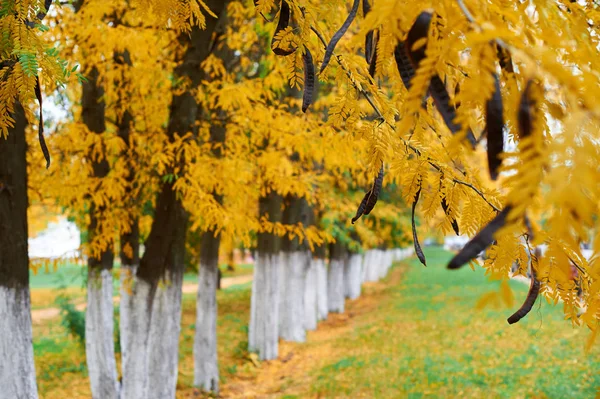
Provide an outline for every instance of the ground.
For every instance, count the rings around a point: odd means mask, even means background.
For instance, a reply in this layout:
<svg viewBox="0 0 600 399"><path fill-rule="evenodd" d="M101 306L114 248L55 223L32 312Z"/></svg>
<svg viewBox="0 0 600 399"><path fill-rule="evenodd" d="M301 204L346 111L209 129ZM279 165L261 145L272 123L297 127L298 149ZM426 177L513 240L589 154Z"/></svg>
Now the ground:
<svg viewBox="0 0 600 399"><path fill-rule="evenodd" d="M309 332L307 342L302 344L280 343L280 359L269 362L257 362L255 355L246 352L247 328L249 315L250 283L230 287L218 293L219 313L218 334L222 397L294 398L299 397L401 397L418 398L455 397L490 398L593 398L600 386L600 345L595 344L587 354L584 349L590 333L585 329L572 327L563 317L561 309L539 300L529 317L510 327L505 320L519 305L508 308L499 302L495 308L476 309L476 304L487 293L498 289L498 282L488 282L481 269L449 271L444 267L451 254L439 249L430 249L426 252L429 267L425 268L414 259L397 265L385 281L365 285L362 297L347 303L346 315L332 315L313 332ZM34 343L40 393L42 398L90 398L89 386L85 376L85 357L83 347L65 334L58 318L34 325ZM192 385L193 377L194 294L184 294L178 398L203 397ZM523 299L528 287L520 282L510 282L517 301Z"/></svg>

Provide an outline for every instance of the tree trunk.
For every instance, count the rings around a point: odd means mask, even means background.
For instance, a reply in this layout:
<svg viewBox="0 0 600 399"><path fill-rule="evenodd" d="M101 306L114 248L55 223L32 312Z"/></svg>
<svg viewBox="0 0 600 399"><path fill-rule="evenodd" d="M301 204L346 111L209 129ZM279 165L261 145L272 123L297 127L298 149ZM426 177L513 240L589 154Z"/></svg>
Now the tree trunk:
<svg viewBox="0 0 600 399"><path fill-rule="evenodd" d="M149 236L145 244L145 251L135 275L130 304L130 319L127 323L129 330L126 338L128 355L123 364L123 398L175 398L177 378L179 334L180 330L182 287L184 267L185 240L188 216L174 187L174 181L165 181L162 186L156 202L155 215ZM179 41L188 46L174 73L175 79L188 79L193 89L200 84L203 77L200 63L207 58L211 50L208 45L219 20L207 16L205 30L194 27L191 32L180 34ZM186 92L173 95L167 131L170 140L174 139L176 134L196 133L196 124L199 108L192 93ZM216 15L222 15L229 1L208 1L208 6Z"/></svg>
<svg viewBox="0 0 600 399"><path fill-rule="evenodd" d="M361 293L362 275L362 255L359 253L350 253L346 260L345 267L346 297L353 300L359 297Z"/></svg>
<svg viewBox="0 0 600 399"><path fill-rule="evenodd" d="M280 329L279 334L281 338L287 341L302 342L306 341L306 334L304 326L305 319L304 302L306 276L310 263L310 253L306 241L300 243L298 237L291 239L286 236L282 238L282 265L281 292L279 308L280 320ZM286 199L282 222L287 225L293 225L300 223L305 227L309 223L311 210L306 199L289 195Z"/></svg>
<svg viewBox="0 0 600 399"><path fill-rule="evenodd" d="M327 267L325 263L326 253L326 246L323 244L315 249L313 261L316 271L316 286L317 294L316 298L317 302L317 316L318 320L326 320L329 313L327 291Z"/></svg>
<svg viewBox="0 0 600 399"><path fill-rule="evenodd" d="M281 239L272 233L260 232L258 238L257 256L255 260L254 277L252 288L250 323L249 328L249 351L256 351L262 360L269 360L277 358L278 354L279 293L279 254L281 243ZM271 192L266 196L259 199L259 212L261 217L266 216L270 222L280 222L282 217L281 209L282 197L275 192Z"/></svg>
<svg viewBox="0 0 600 399"><path fill-rule="evenodd" d="M85 330L86 358L93 399L117 399L119 395L119 388L114 349L114 314L112 298L113 290L113 279L112 272L114 257L110 242L107 247L98 253L90 253L88 261L87 301ZM102 99L104 91L98 84L98 70L93 67L82 87L82 116L83 122L92 133L101 134L106 130L105 121L105 105ZM102 231L103 218L105 211L104 205L99 207L92 201L89 212L90 222L88 229L89 244L92 248L97 237L107 233ZM106 159L92 160L93 178L100 181L109 174L109 165Z"/></svg>
<svg viewBox="0 0 600 399"><path fill-rule="evenodd" d="M203 234L200 256L199 281L196 308L196 326L194 346L194 385L199 387L206 391L218 393L219 374L218 370L216 329L217 319L217 309L216 294L218 275L218 261L220 237L210 230Z"/></svg>
<svg viewBox="0 0 600 399"><path fill-rule="evenodd" d="M337 313L344 313L345 298L344 291L344 266L347 255L345 245L338 241L330 246L330 258L329 269L327 278L328 286L328 307L330 312Z"/></svg>
<svg viewBox="0 0 600 399"><path fill-rule="evenodd" d="M311 331L316 329L318 320L317 307L317 262L313 257L310 261L308 269L306 273L304 297L304 328Z"/></svg>
<svg viewBox="0 0 600 399"><path fill-rule="evenodd" d="M14 127L9 129L7 140L0 136L0 321L0 395L4 398L38 398L32 343L32 333L30 305L27 209L28 205L27 182L27 171L25 130L27 123L23 107L17 102L13 113Z"/></svg>

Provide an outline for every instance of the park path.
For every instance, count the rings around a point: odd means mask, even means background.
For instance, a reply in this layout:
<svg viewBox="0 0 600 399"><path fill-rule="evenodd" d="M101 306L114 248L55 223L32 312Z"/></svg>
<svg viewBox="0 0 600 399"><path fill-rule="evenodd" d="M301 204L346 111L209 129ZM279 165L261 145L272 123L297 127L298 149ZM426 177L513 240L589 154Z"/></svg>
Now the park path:
<svg viewBox="0 0 600 399"><path fill-rule="evenodd" d="M32 310L31 314L33 323L38 324L44 321L58 317L60 314L60 309L55 307L49 307L51 308L38 309ZM222 278L221 283L221 288L225 289L232 286L244 284L250 282L253 278L252 274ZM184 294L194 293L197 292L198 283L185 283L182 290ZM81 311L86 308L86 302L84 301L76 304L76 309ZM114 303L118 303L120 299L119 295L113 298Z"/></svg>

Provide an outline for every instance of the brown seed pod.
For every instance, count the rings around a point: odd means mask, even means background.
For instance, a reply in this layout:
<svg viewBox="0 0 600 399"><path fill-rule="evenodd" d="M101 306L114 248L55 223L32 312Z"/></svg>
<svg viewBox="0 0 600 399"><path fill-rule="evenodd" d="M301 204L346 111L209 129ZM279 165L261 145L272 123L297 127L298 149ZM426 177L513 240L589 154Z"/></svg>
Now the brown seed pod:
<svg viewBox="0 0 600 399"><path fill-rule="evenodd" d="M288 27L290 22L290 10L289 6L285 0L281 0L280 14L277 27L271 43L271 47L273 52L277 55L282 56L287 56L295 52L296 48L287 50L278 47L274 48L275 37L276 37L278 33L282 31Z"/></svg>
<svg viewBox="0 0 600 399"><path fill-rule="evenodd" d="M487 155L489 172L492 180L496 180L498 176L498 170L502 163L501 154L503 153L504 145L503 129L504 125L503 111L503 107L499 77L494 73L495 88L493 95L486 103L486 121L487 143Z"/></svg>
<svg viewBox="0 0 600 399"><path fill-rule="evenodd" d="M374 31L370 30L366 35L365 44L365 58L368 64L370 64L374 54ZM365 16L369 13L371 8L368 0L363 0L363 16Z"/></svg>
<svg viewBox="0 0 600 399"><path fill-rule="evenodd" d="M329 62L337 44L342 37L350 26L357 14L360 0L354 0L352 8L347 18L340 29L335 33L331 40L327 45L323 61L319 73L322 73L327 66Z"/></svg>
<svg viewBox="0 0 600 399"><path fill-rule="evenodd" d="M500 67L505 71L509 73L514 73L514 69L512 61L512 58L509 51L501 46L497 45L497 54L499 59Z"/></svg>
<svg viewBox="0 0 600 399"><path fill-rule="evenodd" d="M529 290L524 302L520 308L512 315L507 319L508 323L512 325L513 324L518 322L530 312L534 305L536 300L539 295L541 284L537 278L537 274L534 267L532 261L531 274L531 278ZM536 248L536 256L538 259L541 254L539 248Z"/></svg>
<svg viewBox="0 0 600 399"><path fill-rule="evenodd" d="M436 106L442 117L452 134L456 134L463 129L461 125L454 122L456 118L456 109L450 105L450 97L445 85L436 73L431 79L429 89L429 93L433 99ZM405 46L405 50L415 70L418 69L420 63L425 57L426 44L417 49L413 49L414 44L423 38L427 38L430 24L432 19L432 13L425 11L419 15L408 33ZM467 129L466 137L473 148L475 147L477 142L471 130ZM398 63L398 56L396 58Z"/></svg>
<svg viewBox="0 0 600 399"><path fill-rule="evenodd" d="M531 97L531 89L533 81L529 80L526 85L521 97L518 114L518 121L520 136L521 138L525 138L532 134L531 133L533 128L533 108L535 105L535 101Z"/></svg>
<svg viewBox="0 0 600 399"><path fill-rule="evenodd" d="M406 89L409 90L411 86L411 81L414 76L415 71L407 52L405 43L403 41L399 41L396 46L394 52L394 56L401 79Z"/></svg>
<svg viewBox="0 0 600 399"><path fill-rule="evenodd" d="M383 165L382 165L378 174L371 189L366 193L361 202L354 217L353 216L352 220L353 225L363 214L368 216L373 209L378 199L382 186L383 178L384 174Z"/></svg>
<svg viewBox="0 0 600 399"><path fill-rule="evenodd" d="M415 217L415 211L420 195L421 188L420 187L416 194L415 199L412 205L412 229L413 239L415 251L420 262L425 266L427 266L425 257L418 239L416 228Z"/></svg>
<svg viewBox="0 0 600 399"><path fill-rule="evenodd" d="M50 156L45 140L43 133L44 131L43 127L44 125L43 119L42 104L42 97L40 84L39 77L36 77L36 84L34 89L36 97L39 103L40 111L39 109L40 115L38 129L38 137L41 148L45 159L47 163L46 168L48 169L50 165Z"/></svg>
<svg viewBox="0 0 600 399"><path fill-rule="evenodd" d="M457 236L460 236L460 233L458 224L455 218L452 218L451 223L453 229ZM449 215L449 208L445 197L443 197L441 203L441 205L446 215Z"/></svg>
<svg viewBox="0 0 600 399"><path fill-rule="evenodd" d="M313 58L308 48L306 48L303 56L304 66L304 89L302 106L302 110L304 113L313 102L313 98L315 86L315 70L313 62Z"/></svg>
<svg viewBox="0 0 600 399"><path fill-rule="evenodd" d="M461 249L459 253L452 258L448 265L448 269L458 269L476 257L479 253L487 248L494 240L494 234L505 224L506 218L511 209L510 205L505 208L480 231Z"/></svg>
<svg viewBox="0 0 600 399"><path fill-rule="evenodd" d="M376 71L377 56L377 52L376 45L374 45L373 53L369 64L369 73L370 75L374 80Z"/></svg>

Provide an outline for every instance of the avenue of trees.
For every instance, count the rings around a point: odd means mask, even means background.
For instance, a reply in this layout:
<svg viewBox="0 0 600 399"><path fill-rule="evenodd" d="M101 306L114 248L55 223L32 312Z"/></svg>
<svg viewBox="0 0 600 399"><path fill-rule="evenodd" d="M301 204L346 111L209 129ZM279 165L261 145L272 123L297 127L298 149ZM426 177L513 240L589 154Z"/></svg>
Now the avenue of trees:
<svg viewBox="0 0 600 399"><path fill-rule="evenodd" d="M419 245L420 226L434 226L441 234L465 234L474 238L450 261L449 269L462 267L487 248L484 269L493 276L507 280L515 263L518 274L531 276L531 289L521 308L507 320L511 324L526 316L539 295L564 305L565 316L575 324L596 330L600 316L600 272L594 255L589 261L581 253L580 242L590 242L596 254L600 243L592 234L600 201L600 148L598 141L600 67L597 5L590 1L489 1L295 0L0 0L0 387L7 398L37 398L30 312L27 208L30 204L52 202L76 220L86 239L82 249L87 260L86 358L93 398L175 398L183 279L189 252L198 254L197 312L194 347L194 383L205 391L219 392L216 333L218 262L223 243L256 250L248 343L261 359L277 359L279 339L301 342L329 312L344 312L344 300L360 296L362 282L382 279L394 261L415 253L424 266L427 262ZM113 267L119 259L121 370L119 374L114 352ZM57 121L44 105L53 101L68 114ZM534 248L543 244L548 248L543 255Z"/></svg>

